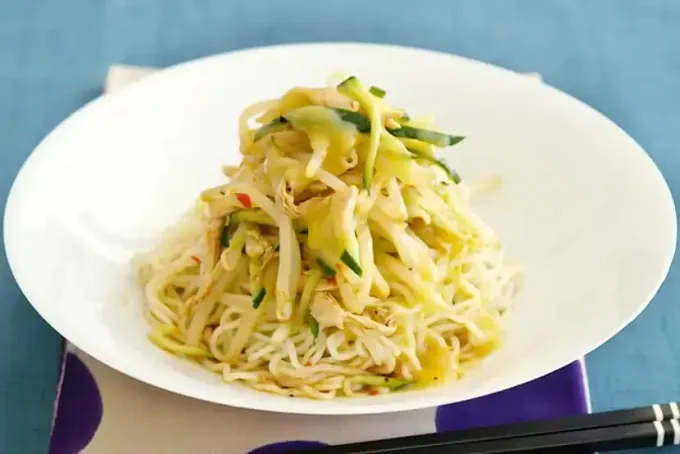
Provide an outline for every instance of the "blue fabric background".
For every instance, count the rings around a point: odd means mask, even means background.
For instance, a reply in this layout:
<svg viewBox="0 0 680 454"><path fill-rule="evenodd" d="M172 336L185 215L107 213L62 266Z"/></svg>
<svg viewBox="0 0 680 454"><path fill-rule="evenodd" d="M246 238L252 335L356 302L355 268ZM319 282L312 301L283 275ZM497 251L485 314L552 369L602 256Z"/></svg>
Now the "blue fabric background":
<svg viewBox="0 0 680 454"><path fill-rule="evenodd" d="M540 71L546 81L587 102L613 119L645 147L664 173L676 198L680 195L680 2L669 0L561 0L459 1L437 0L402 1L308 0L289 1L163 0L0 0L0 194L3 200L20 165L40 139L64 117L100 92L109 63L123 63L165 66L209 54L241 48L286 42L351 40L403 44L448 51L521 71ZM11 276L3 253L0 263L0 453L43 453L47 450L59 356L59 338L26 303ZM680 305L680 271L676 260L670 276L646 312L622 333L588 357L593 402L596 410L680 399Z"/></svg>

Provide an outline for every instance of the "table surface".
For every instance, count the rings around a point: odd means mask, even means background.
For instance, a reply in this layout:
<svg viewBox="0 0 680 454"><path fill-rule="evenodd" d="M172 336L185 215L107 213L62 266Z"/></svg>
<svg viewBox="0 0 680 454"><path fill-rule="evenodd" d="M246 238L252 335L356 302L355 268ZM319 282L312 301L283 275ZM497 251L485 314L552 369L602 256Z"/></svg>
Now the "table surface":
<svg viewBox="0 0 680 454"><path fill-rule="evenodd" d="M676 197L680 196L680 76L680 2L669 0L546 0L476 1L422 0L418 2L336 0L283 2L227 2L223 0L102 0L24 1L0 0L0 193L4 199L21 164L39 140L72 111L99 94L109 64L118 63L165 66L193 58L241 48L288 42L317 41L359 41L400 44L436 49L467 56L523 72L540 72L545 81L583 100L613 119L645 148L659 166ZM57 375L60 337L34 312L14 283L4 253L0 261L0 453L43 453L47 449ZM680 399L680 334L675 334L680 322L680 270L676 260L668 279L648 309L624 331L587 358L593 403L596 410Z"/></svg>

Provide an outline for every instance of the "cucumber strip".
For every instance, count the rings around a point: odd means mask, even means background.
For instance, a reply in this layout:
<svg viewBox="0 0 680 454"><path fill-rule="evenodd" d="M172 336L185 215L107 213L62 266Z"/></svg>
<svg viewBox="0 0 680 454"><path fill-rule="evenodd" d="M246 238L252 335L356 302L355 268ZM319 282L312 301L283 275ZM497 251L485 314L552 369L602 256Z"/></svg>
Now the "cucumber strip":
<svg viewBox="0 0 680 454"><path fill-rule="evenodd" d="M433 157L436 155L433 149L433 145L420 141L416 139L403 138L399 138L398 141L400 142L413 154L425 155Z"/></svg>
<svg viewBox="0 0 680 454"><path fill-rule="evenodd" d="M324 276L328 278L333 278L336 274L336 270L321 259L317 258L316 260Z"/></svg>
<svg viewBox="0 0 680 454"><path fill-rule="evenodd" d="M365 157L365 161L363 171L363 180L364 188L369 192L372 185L375 169L375 164L379 147L380 137L384 130L381 112L375 101L374 97L364 87L356 77L352 76L342 82L337 86L337 90L341 93L357 101L369 115L370 129L370 137L368 150Z"/></svg>
<svg viewBox="0 0 680 454"><path fill-rule="evenodd" d="M369 133L371 128L370 122L368 118L362 114L354 111L338 108L332 108L340 117L344 121L352 124L356 127L359 132L364 133Z"/></svg>
<svg viewBox="0 0 680 454"><path fill-rule="evenodd" d="M303 322L308 317L308 310L314 296L315 290L322 276L321 271L317 269L313 269L307 274L302 293L299 300L299 305L297 309L297 314L294 319L292 332L298 332Z"/></svg>
<svg viewBox="0 0 680 454"><path fill-rule="evenodd" d="M314 338L318 338L320 328L318 322L315 318L310 315L308 318L308 324L310 328L312 334Z"/></svg>
<svg viewBox="0 0 680 454"><path fill-rule="evenodd" d="M235 223L248 222L256 224L260 224L272 226L276 227L278 225L276 223L268 214L261 210L239 210L231 214L230 221Z"/></svg>
<svg viewBox="0 0 680 454"><path fill-rule="evenodd" d="M375 96L381 99L385 97L386 93L386 91L379 87L375 86L371 86L368 91Z"/></svg>
<svg viewBox="0 0 680 454"><path fill-rule="evenodd" d="M209 358L213 355L206 349L182 344L172 339L167 337L159 330L155 330L147 336L153 343L164 350L168 351L175 354L181 354L193 357L202 357Z"/></svg>
<svg viewBox="0 0 680 454"><path fill-rule="evenodd" d="M464 140L465 136L455 136L435 131L403 125L399 128L387 128L388 132L396 137L416 139L433 145L442 148L455 145Z"/></svg>
<svg viewBox="0 0 680 454"><path fill-rule="evenodd" d="M266 290L262 284L262 262L260 257L251 257L250 260L249 267L250 289L252 297L252 305L254 309L257 309L260 305L266 294Z"/></svg>
<svg viewBox="0 0 680 454"><path fill-rule="evenodd" d="M341 261L349 268L358 276L361 277L363 273L362 269L358 263L351 255L347 250L344 250L341 256Z"/></svg>
<svg viewBox="0 0 680 454"><path fill-rule="evenodd" d="M457 136L430 130L404 125L398 128L385 128L387 132L396 137L414 139L440 147L444 147L456 145L466 138L463 136ZM354 124L359 132L366 133L370 132L370 122L367 117L357 112L336 108L335 110L344 121ZM399 121L408 121L409 116L405 113Z"/></svg>
<svg viewBox="0 0 680 454"><path fill-rule="evenodd" d="M441 148L456 145L466 138L463 136L458 136L406 125L396 128L384 128L387 132L396 137L415 139ZM329 108L337 113L343 121L354 125L360 133L369 133L371 129L371 124L368 118L360 113L349 110L337 108ZM289 125L289 121L284 116L274 120L270 123L260 128L255 135L255 141L259 140L263 137L269 134L287 129ZM409 116L405 113L399 121L408 121Z"/></svg>
<svg viewBox="0 0 680 454"><path fill-rule="evenodd" d="M390 377L376 376L358 376L351 379L354 382L370 386L375 386L386 387L391 389L395 389L400 388L410 383L409 381L402 379L394 378Z"/></svg>
<svg viewBox="0 0 680 454"><path fill-rule="evenodd" d="M454 184L459 184L462 180L460 176L456 171L449 167L446 163L439 159L434 159L429 162L431 162L439 167L444 171Z"/></svg>
<svg viewBox="0 0 680 454"><path fill-rule="evenodd" d="M368 119L360 113L345 109L326 108L339 116L342 121L353 125L362 132L370 132L370 123ZM291 119L284 117L280 117L259 128L255 134L254 141L258 141L270 134L286 130L293 124L292 117L294 117L295 111L293 109Z"/></svg>
<svg viewBox="0 0 680 454"><path fill-rule="evenodd" d="M266 290L263 286L253 298L252 301L252 306L254 309L258 309L263 300L266 295Z"/></svg>
<svg viewBox="0 0 680 454"><path fill-rule="evenodd" d="M223 229L221 237L220 242L223 248L228 248L230 244L230 237L227 226L226 225Z"/></svg>
<svg viewBox="0 0 680 454"><path fill-rule="evenodd" d="M434 157L428 155L413 149L409 148L408 151L412 153L416 159L422 159L435 165L441 168L446 174L453 183L458 184L462 181L460 175L454 170L449 167L444 161Z"/></svg>
<svg viewBox="0 0 680 454"><path fill-rule="evenodd" d="M256 132L253 140L256 142L260 140L264 137L270 134L286 130L289 127L287 119L283 117L279 117L271 122L259 128Z"/></svg>

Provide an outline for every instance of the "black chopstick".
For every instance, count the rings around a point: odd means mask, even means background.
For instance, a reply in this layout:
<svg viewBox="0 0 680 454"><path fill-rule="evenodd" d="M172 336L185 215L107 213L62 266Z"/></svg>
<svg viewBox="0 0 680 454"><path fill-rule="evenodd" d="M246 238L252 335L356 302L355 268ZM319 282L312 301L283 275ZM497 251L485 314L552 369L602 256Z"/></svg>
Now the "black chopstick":
<svg viewBox="0 0 680 454"><path fill-rule="evenodd" d="M553 434L563 434L576 431L599 430L606 428L637 425L641 424L648 430L657 426L659 422L675 420L675 425L680 417L680 409L676 401L665 404L656 404L651 406L559 418L553 419L486 427L460 431L412 436L332 446L303 451L308 454L359 454L401 452L420 452L418 451L407 451L403 449L419 449L418 446L427 446L428 451L433 453L436 446L445 446L449 453L457 445L467 445L502 440L536 437Z"/></svg>
<svg viewBox="0 0 680 454"><path fill-rule="evenodd" d="M534 454L541 453L562 454L580 452L601 452L615 450L622 450L671 446L680 444L680 423L675 419L663 421L658 421L555 433L515 438L500 439L468 443L448 445L406 447L402 449L383 451L383 453L410 454L488 454L511 453Z"/></svg>

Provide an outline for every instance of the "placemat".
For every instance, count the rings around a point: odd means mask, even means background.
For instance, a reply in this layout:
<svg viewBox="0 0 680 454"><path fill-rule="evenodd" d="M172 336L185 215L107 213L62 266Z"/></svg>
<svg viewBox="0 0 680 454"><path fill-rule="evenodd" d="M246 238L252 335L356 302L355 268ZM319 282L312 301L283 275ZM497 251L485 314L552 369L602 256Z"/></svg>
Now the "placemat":
<svg viewBox="0 0 680 454"><path fill-rule="evenodd" d="M381 415L337 416L291 415L240 409L212 404L176 395L150 386L123 375L80 352L76 354L68 352L65 373L51 445L50 454L148 454L152 453L173 454L270 454L285 453L287 449L370 440L425 433L439 432L587 413L590 407L586 372L582 362L578 361L542 378L510 390L465 402L435 408Z"/></svg>
<svg viewBox="0 0 680 454"><path fill-rule="evenodd" d="M120 374L70 346L64 345L61 380L57 395L57 408L50 448L50 454L71 454L81 452L94 454L135 453L179 453L277 454L292 449L424 433L459 430L468 428L580 414L590 411L590 400L584 361L577 361L553 373L527 384L496 394L456 404L420 410L383 415L346 416L288 415L247 410L215 405L175 395L149 386ZM105 85L105 91L112 91L147 75L155 69L120 65L111 67ZM540 84L540 75L527 74L537 79Z"/></svg>

